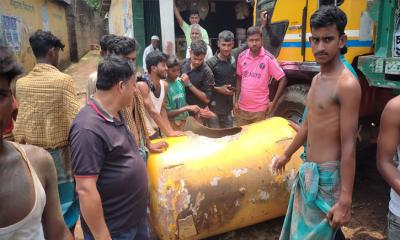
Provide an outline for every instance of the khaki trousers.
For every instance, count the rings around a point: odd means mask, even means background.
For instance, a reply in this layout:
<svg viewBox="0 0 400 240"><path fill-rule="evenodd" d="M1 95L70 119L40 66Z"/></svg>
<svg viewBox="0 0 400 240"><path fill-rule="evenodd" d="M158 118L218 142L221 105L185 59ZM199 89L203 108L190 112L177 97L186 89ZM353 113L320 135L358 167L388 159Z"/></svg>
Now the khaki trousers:
<svg viewBox="0 0 400 240"><path fill-rule="evenodd" d="M261 121L265 119L266 119L266 111L258 112L248 112L240 109L239 108L238 113L236 116L237 120L236 122L238 126L248 125L249 124Z"/></svg>

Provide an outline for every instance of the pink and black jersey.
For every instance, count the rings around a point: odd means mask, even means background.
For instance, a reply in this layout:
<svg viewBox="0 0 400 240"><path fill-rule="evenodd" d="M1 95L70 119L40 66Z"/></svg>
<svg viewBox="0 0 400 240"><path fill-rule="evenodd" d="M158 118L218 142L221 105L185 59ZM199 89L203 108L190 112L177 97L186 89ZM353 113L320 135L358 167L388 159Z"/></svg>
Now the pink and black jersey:
<svg viewBox="0 0 400 240"><path fill-rule="evenodd" d="M269 79L272 77L278 81L286 75L275 58L275 57L262 47L258 56L254 57L251 55L250 48L241 53L238 58L237 69L236 71L238 76L241 76L241 89L239 101L239 109L250 112L261 112L267 109L269 102Z"/></svg>

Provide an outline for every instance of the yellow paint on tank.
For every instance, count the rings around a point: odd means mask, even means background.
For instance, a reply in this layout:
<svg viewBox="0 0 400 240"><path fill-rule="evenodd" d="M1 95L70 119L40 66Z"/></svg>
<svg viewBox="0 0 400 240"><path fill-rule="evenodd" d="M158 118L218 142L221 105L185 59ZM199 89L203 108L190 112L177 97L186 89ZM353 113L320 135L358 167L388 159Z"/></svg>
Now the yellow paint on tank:
<svg viewBox="0 0 400 240"><path fill-rule="evenodd" d="M148 163L149 187L150 197L151 223L160 239L201 239L285 215L291 186L301 162L299 155L303 150L296 152L287 166L284 175L274 175L271 170L273 159L281 154L291 142L295 135L295 131L290 127L288 121L282 118L273 118L254 124L229 130L229 134L214 139L189 132L186 136L165 139L170 146L167 151L161 154L151 154Z"/></svg>

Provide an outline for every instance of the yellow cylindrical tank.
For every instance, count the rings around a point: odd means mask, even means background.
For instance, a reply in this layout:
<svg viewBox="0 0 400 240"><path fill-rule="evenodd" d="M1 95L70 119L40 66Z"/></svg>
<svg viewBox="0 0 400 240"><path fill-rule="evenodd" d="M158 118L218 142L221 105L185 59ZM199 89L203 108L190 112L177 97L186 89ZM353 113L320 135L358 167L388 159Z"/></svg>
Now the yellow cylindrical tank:
<svg viewBox="0 0 400 240"><path fill-rule="evenodd" d="M159 239L201 239L285 215L291 186L301 162L300 155L302 149L295 153L286 167L285 175L274 175L271 170L272 162L275 156L280 155L290 143L296 133L284 118L272 118L261 122L237 128L219 131L212 138L198 135L190 132L185 136L165 139L169 145L168 150L161 154L151 154L148 163L151 223Z"/></svg>

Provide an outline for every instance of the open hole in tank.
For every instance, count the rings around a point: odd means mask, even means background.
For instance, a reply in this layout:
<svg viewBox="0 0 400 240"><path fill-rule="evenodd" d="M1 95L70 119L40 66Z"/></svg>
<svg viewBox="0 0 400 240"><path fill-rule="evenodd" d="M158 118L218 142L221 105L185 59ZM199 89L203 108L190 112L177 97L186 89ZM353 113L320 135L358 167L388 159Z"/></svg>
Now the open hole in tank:
<svg viewBox="0 0 400 240"><path fill-rule="evenodd" d="M228 136L234 135L242 131L242 127L236 127L224 129L217 129L209 128L204 126L193 118L194 117L188 117L185 124L184 129L186 131L190 131L196 134L207 137L212 138L220 138Z"/></svg>

